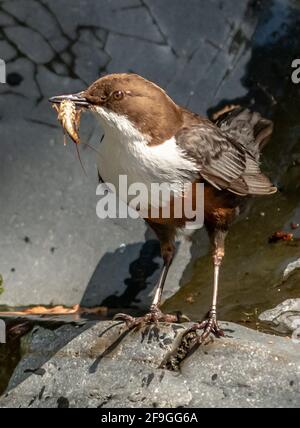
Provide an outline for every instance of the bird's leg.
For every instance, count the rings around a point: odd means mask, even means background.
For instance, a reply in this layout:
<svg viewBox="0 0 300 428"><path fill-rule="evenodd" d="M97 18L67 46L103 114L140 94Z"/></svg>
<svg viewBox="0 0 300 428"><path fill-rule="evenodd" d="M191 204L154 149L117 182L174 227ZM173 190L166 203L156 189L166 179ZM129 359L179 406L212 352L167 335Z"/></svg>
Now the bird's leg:
<svg viewBox="0 0 300 428"><path fill-rule="evenodd" d="M214 278L213 295L212 304L211 308L206 317L203 321L197 323L188 330L184 335L186 337L187 334L191 332L197 332L198 330L202 330L202 332L198 339L198 343L202 344L208 339L211 334L218 338L223 337L224 333L219 326L217 320L217 306L219 283L219 279L220 269L225 253L225 244L226 232L218 230L213 232L213 238L214 250L213 254L214 272Z"/></svg>
<svg viewBox="0 0 300 428"><path fill-rule="evenodd" d="M169 269L172 263L175 253L175 245L173 240L168 242L161 242L161 251L164 263L159 279L156 285L156 289L155 293L150 309L149 313L142 317L135 318L129 315L125 314L119 314L115 316L115 320L121 320L125 322L129 328L133 328L141 325L153 323L163 322L167 322L171 323L179 321L179 315L163 314L160 308L160 304L163 290Z"/></svg>

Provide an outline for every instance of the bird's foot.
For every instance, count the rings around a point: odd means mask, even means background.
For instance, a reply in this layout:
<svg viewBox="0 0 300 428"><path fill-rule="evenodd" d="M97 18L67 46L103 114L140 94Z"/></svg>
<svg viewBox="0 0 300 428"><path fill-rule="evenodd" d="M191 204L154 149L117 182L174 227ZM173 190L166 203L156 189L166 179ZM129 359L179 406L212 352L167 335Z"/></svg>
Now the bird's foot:
<svg viewBox="0 0 300 428"><path fill-rule="evenodd" d="M128 328L132 329L136 327L141 327L148 324L158 324L159 322L172 323L177 323L182 321L182 317L180 313L174 314L164 314L157 306L152 306L149 313L141 317L133 317L129 315L125 314L117 314L113 319L125 322Z"/></svg>
<svg viewBox="0 0 300 428"><path fill-rule="evenodd" d="M214 311L210 311L207 317L204 321L196 323L184 333L184 338L188 336L191 333L196 333L197 337L196 343L200 345L206 342L208 338L212 335L216 337L216 338L220 338L225 336L224 332L219 326L217 321L216 314ZM197 334L198 329L202 331L200 335Z"/></svg>
<svg viewBox="0 0 300 428"><path fill-rule="evenodd" d="M170 369L168 370L176 371L180 370L180 365L192 352L196 350L199 346L207 343L209 338L213 335L218 338L224 337L225 335L222 329L219 327L216 316L216 312L211 310L204 321L195 324L184 332L181 336L179 341L176 347L161 364L161 368ZM197 334L199 330L201 330L201 334Z"/></svg>

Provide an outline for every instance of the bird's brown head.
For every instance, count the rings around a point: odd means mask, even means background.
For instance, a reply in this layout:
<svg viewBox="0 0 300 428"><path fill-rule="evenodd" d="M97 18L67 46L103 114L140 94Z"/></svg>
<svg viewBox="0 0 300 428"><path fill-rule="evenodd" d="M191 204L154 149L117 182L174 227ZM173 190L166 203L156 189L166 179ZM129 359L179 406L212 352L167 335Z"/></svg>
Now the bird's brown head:
<svg viewBox="0 0 300 428"><path fill-rule="evenodd" d="M77 95L79 104L90 109L98 115L101 122L105 125L124 131L122 119L127 119L137 130L146 135L150 144L158 144L171 138L178 130L182 123L182 115L181 110L166 93L165 91L155 84L135 74L112 74L101 78L92 84L88 89Z"/></svg>

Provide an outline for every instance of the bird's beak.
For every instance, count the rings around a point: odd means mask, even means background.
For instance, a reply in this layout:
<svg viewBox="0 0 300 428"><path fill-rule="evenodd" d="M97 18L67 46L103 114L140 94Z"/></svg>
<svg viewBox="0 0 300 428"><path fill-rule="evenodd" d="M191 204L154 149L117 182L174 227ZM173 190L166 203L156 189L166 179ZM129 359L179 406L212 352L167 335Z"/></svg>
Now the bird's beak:
<svg viewBox="0 0 300 428"><path fill-rule="evenodd" d="M59 104L63 102L64 101L71 101L75 103L77 107L87 107L89 106L89 102L87 100L84 95L84 92L80 92L80 93L68 95L65 95L55 96L49 99L49 103L50 102L53 104Z"/></svg>

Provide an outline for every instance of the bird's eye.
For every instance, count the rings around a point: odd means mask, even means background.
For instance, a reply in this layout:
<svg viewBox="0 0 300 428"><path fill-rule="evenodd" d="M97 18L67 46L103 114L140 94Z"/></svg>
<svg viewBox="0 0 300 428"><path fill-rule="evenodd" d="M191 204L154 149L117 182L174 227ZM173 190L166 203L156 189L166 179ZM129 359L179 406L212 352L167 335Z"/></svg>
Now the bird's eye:
<svg viewBox="0 0 300 428"><path fill-rule="evenodd" d="M113 98L118 101L122 99L123 99L124 95L125 94L121 91L115 91L113 94Z"/></svg>

